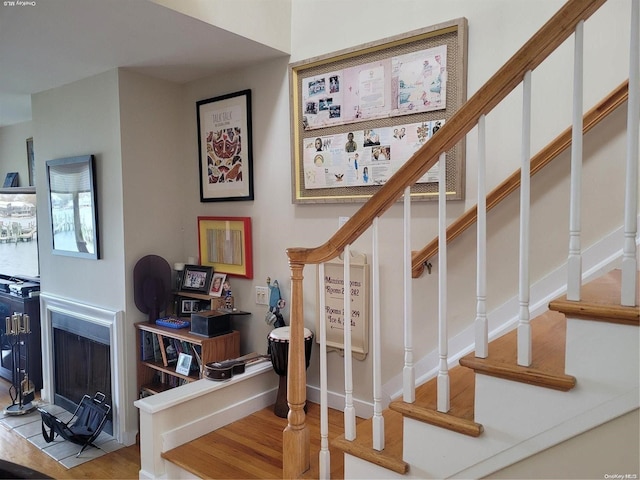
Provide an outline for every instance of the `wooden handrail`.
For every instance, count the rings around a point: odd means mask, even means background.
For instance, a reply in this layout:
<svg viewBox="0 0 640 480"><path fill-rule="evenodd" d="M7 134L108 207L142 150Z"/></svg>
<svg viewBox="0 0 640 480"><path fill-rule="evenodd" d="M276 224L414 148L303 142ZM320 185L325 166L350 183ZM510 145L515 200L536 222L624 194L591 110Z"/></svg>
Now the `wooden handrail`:
<svg viewBox="0 0 640 480"><path fill-rule="evenodd" d="M438 160L440 154L449 150L464 138L477 123L480 116L488 113L522 82L526 72L534 70L540 64L573 33L577 24L587 19L604 4L607 0L568 0L554 16L547 22L452 116L428 142L422 147L324 244L316 248L293 247L286 250L291 272L291 301L287 399L289 406L288 425L283 433L283 478L299 478L309 467L310 437L305 421L304 405L306 400L306 371L305 367L303 269L306 264L316 264L333 259L370 227L374 218L381 216L402 196L405 188L416 183Z"/></svg>
<svg viewBox="0 0 640 480"><path fill-rule="evenodd" d="M595 0L588 2L581 0L569 0L532 38L457 111L440 129L431 139L427 142L323 245L313 248L294 247L286 249L290 264L316 264L330 260L339 255L347 244L351 244L371 226L374 217L379 217L395 203L403 194L405 188L416 183L425 173L435 165L441 152L446 152L465 137L476 124L481 114L487 114L521 83L525 73L534 69L572 34L577 23L590 17L607 0Z"/></svg>
<svg viewBox="0 0 640 480"><path fill-rule="evenodd" d="M607 117L628 99L628 80L617 87L605 98L585 114L583 118L583 134L585 134ZM534 175L556 158L571 145L572 137L572 127L569 127L530 160L530 176ZM490 192L486 198L486 210L490 210L520 187L520 168ZM423 273L426 262L438 253L438 238L436 237L421 250L413 253L412 258L412 278L419 278ZM459 236L477 221L477 204L463 214L447 228L447 244Z"/></svg>

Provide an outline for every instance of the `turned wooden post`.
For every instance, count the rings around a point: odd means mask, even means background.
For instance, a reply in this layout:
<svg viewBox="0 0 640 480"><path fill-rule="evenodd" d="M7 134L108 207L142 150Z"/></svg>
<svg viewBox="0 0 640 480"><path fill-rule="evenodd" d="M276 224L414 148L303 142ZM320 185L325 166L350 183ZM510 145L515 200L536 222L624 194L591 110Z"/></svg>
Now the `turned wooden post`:
<svg viewBox="0 0 640 480"><path fill-rule="evenodd" d="M309 431L306 425L304 408L306 403L306 368L304 334L303 295L303 273L304 264L295 264L290 262L292 284L291 299L290 339L288 357L287 394L287 400L289 407L288 424L283 433L283 479L290 479L299 478L310 466L310 442Z"/></svg>

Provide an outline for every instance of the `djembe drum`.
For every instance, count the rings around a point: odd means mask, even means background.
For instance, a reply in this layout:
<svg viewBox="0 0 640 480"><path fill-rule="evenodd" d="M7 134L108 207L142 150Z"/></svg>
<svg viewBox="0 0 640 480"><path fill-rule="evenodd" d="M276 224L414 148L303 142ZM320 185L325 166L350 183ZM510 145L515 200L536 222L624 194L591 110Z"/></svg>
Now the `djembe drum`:
<svg viewBox="0 0 640 480"><path fill-rule="evenodd" d="M289 409L287 401L287 384L288 356L290 336L290 327L286 326L273 329L268 336L268 349L274 370L280 377L279 386L276 402L274 408L274 412L278 417L285 418L287 417ZM306 365L308 369L313 341L313 333L308 329L304 328L305 355Z"/></svg>

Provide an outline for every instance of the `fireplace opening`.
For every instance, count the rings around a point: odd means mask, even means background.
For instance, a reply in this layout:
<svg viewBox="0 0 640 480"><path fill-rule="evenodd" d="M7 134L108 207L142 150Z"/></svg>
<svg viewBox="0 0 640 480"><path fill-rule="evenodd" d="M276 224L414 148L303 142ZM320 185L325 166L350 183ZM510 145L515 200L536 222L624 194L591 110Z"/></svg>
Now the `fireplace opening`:
<svg viewBox="0 0 640 480"><path fill-rule="evenodd" d="M53 338L54 404L58 405L71 412L75 411L82 398L86 394L93 396L97 391L105 394L107 403L112 405L111 388L111 361L109 329L103 326L55 312L52 316ZM112 422L110 420L105 426L104 431L113 435Z"/></svg>

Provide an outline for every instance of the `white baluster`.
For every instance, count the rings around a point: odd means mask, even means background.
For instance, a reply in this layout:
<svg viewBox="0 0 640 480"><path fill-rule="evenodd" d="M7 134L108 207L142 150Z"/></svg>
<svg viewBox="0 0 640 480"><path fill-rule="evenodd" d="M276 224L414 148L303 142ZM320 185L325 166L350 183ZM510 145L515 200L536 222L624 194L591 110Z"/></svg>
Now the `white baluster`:
<svg viewBox="0 0 640 480"><path fill-rule="evenodd" d="M447 309L447 240L446 195L446 153L440 153L439 164L439 241L438 247L439 280L439 322L438 334L439 340L439 370L437 380L437 410L444 413L448 412L450 408L450 387L447 358L448 354Z"/></svg>
<svg viewBox="0 0 640 480"><path fill-rule="evenodd" d="M531 332L529 306L530 287L529 282L529 246L530 200L530 146L531 124L531 71L527 71L524 76L523 87L523 117L522 136L520 206L520 237L519 260L519 322L517 332L517 364L523 366L529 366L531 362Z"/></svg>
<svg viewBox="0 0 640 480"><path fill-rule="evenodd" d="M415 369L413 361L412 330L412 277L411 268L412 264L411 257L411 231L410 227L411 219L411 208L410 187L406 187L404 193L403 229L404 233L404 259L403 263L404 273L404 342L405 344L403 376L403 400L408 403L413 403L415 400Z"/></svg>
<svg viewBox="0 0 640 480"><path fill-rule="evenodd" d="M581 251L581 195L583 152L583 41L584 20L576 24L575 35L573 107L572 141L571 150L570 211L568 271L567 292L567 300L579 301L581 297L582 260Z"/></svg>
<svg viewBox="0 0 640 480"><path fill-rule="evenodd" d="M319 453L319 478L325 480L330 478L330 456L328 434L328 402L327 363L326 336L326 317L325 312L326 302L325 293L323 289L325 274L325 266L322 262L318 268L318 284L319 292L320 330L319 334L320 360L320 423L321 445Z"/></svg>
<svg viewBox="0 0 640 480"><path fill-rule="evenodd" d="M626 172L623 255L622 266L622 281L621 304L627 306L637 306L639 300L637 296L637 267L638 263L636 241L637 230L638 200L638 173L639 149L640 107L640 12L640 0L632 0L631 25L629 90L627 128L627 145Z"/></svg>
<svg viewBox="0 0 640 480"><path fill-rule="evenodd" d="M477 179L478 179L477 206L477 314L475 322L475 356L479 358L486 358L488 355L488 324L486 312L486 280L487 276L486 267L486 142L485 115L481 115L478 122L478 168Z"/></svg>
<svg viewBox="0 0 640 480"><path fill-rule="evenodd" d="M375 217L373 221L372 236L373 234L372 257L372 290L373 298L372 303L373 357L373 389L374 411L372 420L373 436L373 448L379 451L383 450L385 446L385 429L384 418L382 415L382 398L381 351L381 330L380 307L380 283L378 230L379 218Z"/></svg>
<svg viewBox="0 0 640 480"><path fill-rule="evenodd" d="M350 247L348 244L344 250L344 301L343 308L344 312L343 316L344 338L344 358L345 380L345 407L344 411L345 437L346 440L353 440L356 438L355 417L355 410L353 402L353 380L352 357L351 334L351 325L350 264Z"/></svg>

